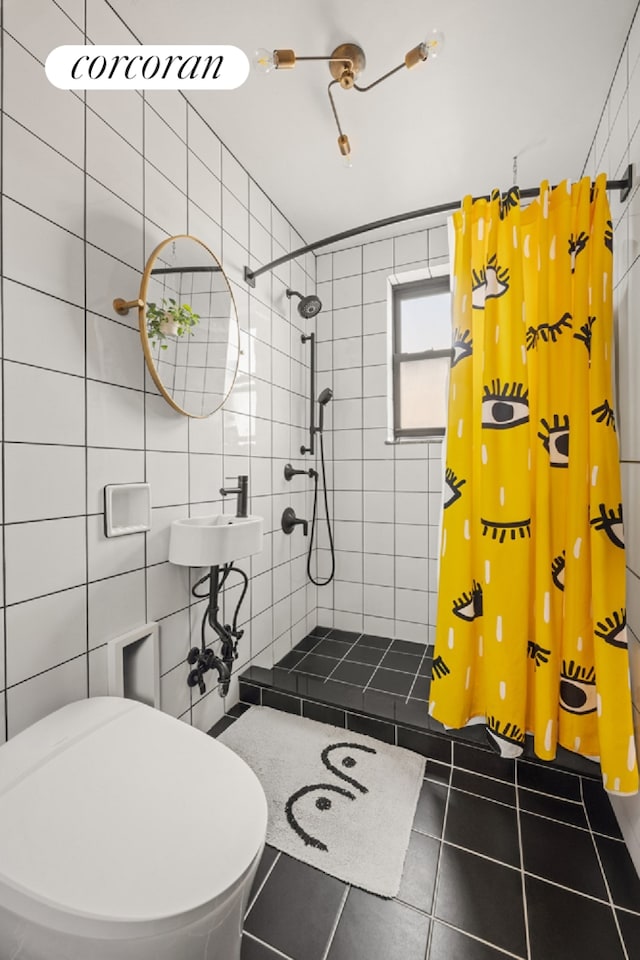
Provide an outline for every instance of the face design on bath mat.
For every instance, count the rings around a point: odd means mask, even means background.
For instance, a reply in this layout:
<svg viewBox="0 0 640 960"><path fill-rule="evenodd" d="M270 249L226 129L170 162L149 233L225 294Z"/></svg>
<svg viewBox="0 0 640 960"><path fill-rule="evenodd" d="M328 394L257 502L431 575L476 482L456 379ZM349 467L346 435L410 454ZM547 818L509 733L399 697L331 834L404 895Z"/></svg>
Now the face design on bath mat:
<svg viewBox="0 0 640 960"><path fill-rule="evenodd" d="M320 756L320 760L328 772L336 778L336 783L323 782L303 786L290 796L285 805L285 813L288 824L306 845L325 852L329 850L328 837L332 837L334 842L339 842L340 832L340 817L344 812L342 804L355 802L369 793L367 769L371 762L375 763L376 749L352 742L338 742L325 747ZM318 820L318 812L327 816L323 831ZM353 816L357 808L347 815Z"/></svg>
<svg viewBox="0 0 640 960"><path fill-rule="evenodd" d="M311 820L310 813L313 806L318 811L326 812L333 810L336 800L336 795L353 802L356 798L354 793L342 787L325 783L305 785L290 796L285 805L285 813L287 821L306 846L311 846L322 851L327 851L328 847L325 842L307 831L303 825L304 822ZM307 815L305 819L305 809Z"/></svg>
<svg viewBox="0 0 640 960"><path fill-rule="evenodd" d="M376 755L375 749L359 744L344 742L340 742L327 747L322 751L321 758L323 763L328 770L340 779L346 782L362 793L368 793L368 788L355 777L356 769L363 753Z"/></svg>

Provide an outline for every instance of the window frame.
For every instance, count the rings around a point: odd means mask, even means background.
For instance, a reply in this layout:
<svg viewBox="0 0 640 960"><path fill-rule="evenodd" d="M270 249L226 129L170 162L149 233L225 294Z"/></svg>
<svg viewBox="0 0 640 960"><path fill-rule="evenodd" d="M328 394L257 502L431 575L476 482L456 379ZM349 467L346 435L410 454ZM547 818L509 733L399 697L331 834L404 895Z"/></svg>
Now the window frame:
<svg viewBox="0 0 640 960"><path fill-rule="evenodd" d="M404 282L400 281L393 284L391 294L392 301L391 306L392 314L391 333L392 425L393 441L439 438L446 436L446 427L400 428L400 367L405 362L446 357L452 358L454 353L452 347L440 350L433 349L417 352L402 353L397 349L401 339L401 303L407 299L414 299L416 294L424 291L426 297L442 293L451 293L450 275L425 278Z"/></svg>

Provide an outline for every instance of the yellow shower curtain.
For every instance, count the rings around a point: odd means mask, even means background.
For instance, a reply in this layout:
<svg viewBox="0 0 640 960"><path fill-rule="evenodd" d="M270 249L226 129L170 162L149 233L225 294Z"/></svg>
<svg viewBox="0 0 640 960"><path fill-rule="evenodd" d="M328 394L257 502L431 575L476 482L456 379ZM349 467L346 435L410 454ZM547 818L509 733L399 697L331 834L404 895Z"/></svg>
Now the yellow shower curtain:
<svg viewBox="0 0 640 960"><path fill-rule="evenodd" d="M451 367L437 628L429 711L448 728L485 721L489 741L505 756L518 756L527 732L532 733L536 756L552 760L558 744L585 756L600 758L604 785L612 793L631 794L639 788L633 731L626 630L624 549L619 461L611 374L612 330L612 229L604 174L592 185L588 177L577 184L541 185L540 198L521 210L517 190L475 202L468 196L454 217L455 249L453 280L453 355Z"/></svg>

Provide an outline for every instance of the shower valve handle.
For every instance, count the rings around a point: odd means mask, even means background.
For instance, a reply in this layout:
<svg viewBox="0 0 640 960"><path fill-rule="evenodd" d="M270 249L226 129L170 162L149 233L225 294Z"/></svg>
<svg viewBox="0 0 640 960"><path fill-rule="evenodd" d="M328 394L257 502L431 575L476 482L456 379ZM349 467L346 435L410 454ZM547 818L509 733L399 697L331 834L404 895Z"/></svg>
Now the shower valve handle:
<svg viewBox="0 0 640 960"><path fill-rule="evenodd" d="M294 476L301 475L305 475L311 478L318 474L313 468L303 469L294 469L290 463L287 463L284 468L284 476L287 481L290 481Z"/></svg>
<svg viewBox="0 0 640 960"><path fill-rule="evenodd" d="M302 525L304 537L308 535L308 520L297 518L295 512L292 507L287 507L283 512L281 522L282 530L288 535L292 533L296 525Z"/></svg>

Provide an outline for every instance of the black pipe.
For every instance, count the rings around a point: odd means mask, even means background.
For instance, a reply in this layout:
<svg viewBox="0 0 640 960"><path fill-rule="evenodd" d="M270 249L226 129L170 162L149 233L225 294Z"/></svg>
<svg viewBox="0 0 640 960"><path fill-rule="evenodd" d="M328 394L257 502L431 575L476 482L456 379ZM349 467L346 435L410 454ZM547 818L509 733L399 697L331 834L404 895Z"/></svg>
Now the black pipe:
<svg viewBox="0 0 640 960"><path fill-rule="evenodd" d="M313 332L307 335L301 335L301 341L304 343L310 340L311 344L310 369L310 417L309 432L310 436L309 447L301 446L300 450L301 456L309 452L313 457L315 449L314 442L316 429L315 424L315 335Z"/></svg>
<svg viewBox="0 0 640 960"><path fill-rule="evenodd" d="M202 696L206 691L203 674L214 668L218 673L218 688L221 696L227 696L233 664L237 657L237 641L242 638L244 631L238 628L237 623L240 609L248 589L248 575L232 563L224 564L221 574L219 565L210 566L209 573L200 578L192 589L192 595L199 599L208 597L208 601L201 623L201 648L194 647L188 652L187 661L194 668L188 675L187 682L190 687L198 685ZM243 578L244 584L230 624L222 624L218 618L220 593L231 572L237 573ZM216 656L213 651L206 643L206 625L211 627L221 642L221 657ZM198 593L197 588L209 580L209 594Z"/></svg>
<svg viewBox="0 0 640 960"><path fill-rule="evenodd" d="M343 231L307 245L281 257L253 271L247 265L244 269L244 280L251 287L255 287L257 277L265 272L322 247L374 230L410 220L460 209L462 203L458 201L441 204L377 220L349 230ZM607 181L606 189L612 191L619 190L621 203L627 198L633 185L633 165L629 164L622 180ZM519 196L524 199L533 198L539 195L539 188L526 188L519 191ZM490 200L489 196L474 197L474 202L479 199Z"/></svg>

